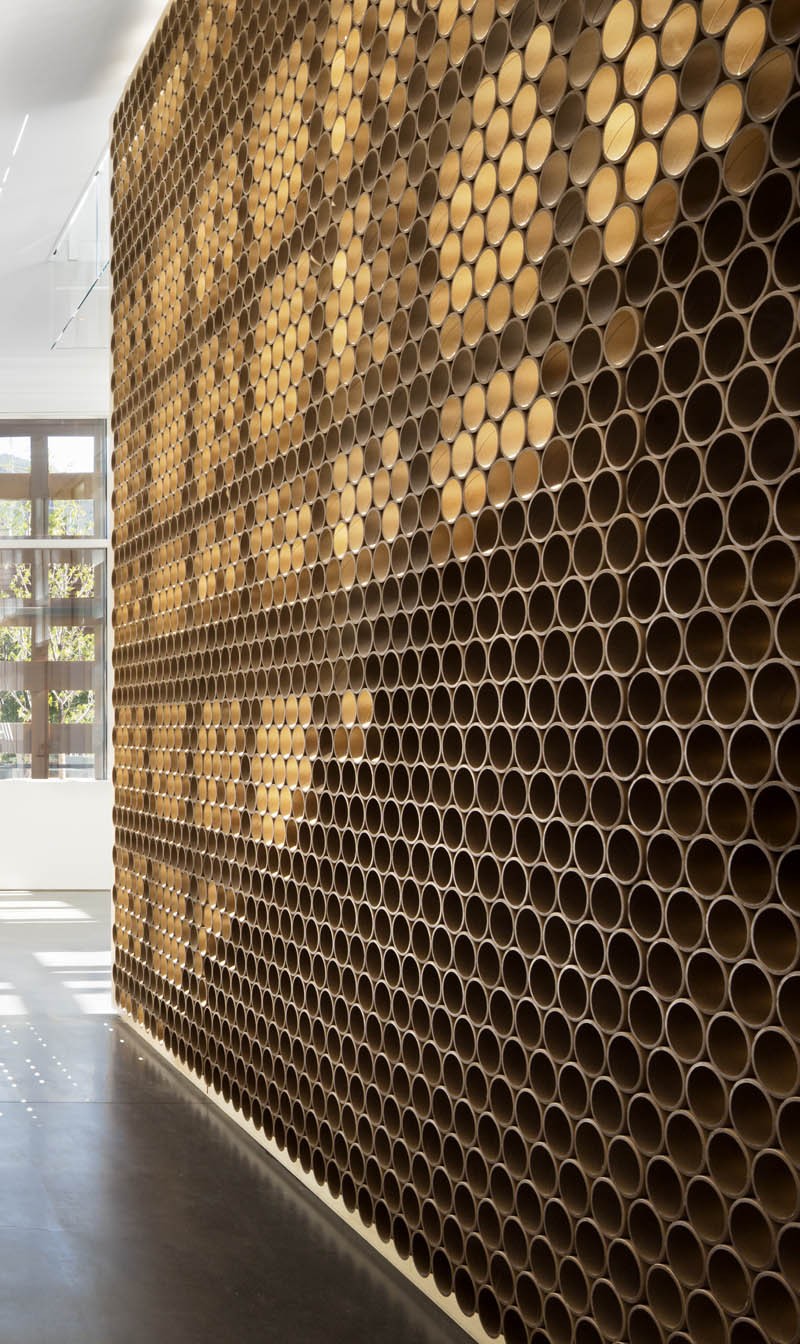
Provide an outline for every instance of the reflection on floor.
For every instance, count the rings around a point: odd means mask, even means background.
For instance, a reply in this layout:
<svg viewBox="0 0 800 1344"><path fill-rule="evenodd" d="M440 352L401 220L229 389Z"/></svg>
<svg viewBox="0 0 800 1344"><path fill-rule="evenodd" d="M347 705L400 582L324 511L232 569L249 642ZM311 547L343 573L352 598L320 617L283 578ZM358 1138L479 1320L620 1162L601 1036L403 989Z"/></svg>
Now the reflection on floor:
<svg viewBox="0 0 800 1344"><path fill-rule="evenodd" d="M111 987L111 905L109 892L80 893L0 892L0 1021L18 1017L53 1017L108 1014L114 1011Z"/></svg>
<svg viewBox="0 0 800 1344"><path fill-rule="evenodd" d="M454 1344L466 1338L204 1099L126 1031L110 1011L109 894L0 894L0 1338L3 1344L304 1344Z"/></svg>

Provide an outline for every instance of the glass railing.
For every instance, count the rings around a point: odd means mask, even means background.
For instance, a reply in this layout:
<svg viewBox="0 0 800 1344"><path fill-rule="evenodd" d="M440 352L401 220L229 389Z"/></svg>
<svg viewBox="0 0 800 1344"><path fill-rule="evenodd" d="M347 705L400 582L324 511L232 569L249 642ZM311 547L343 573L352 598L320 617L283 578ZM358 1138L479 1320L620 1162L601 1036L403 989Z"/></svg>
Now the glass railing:
<svg viewBox="0 0 800 1344"><path fill-rule="evenodd" d="M110 155L106 150L60 233L51 252L52 348L108 348L110 340Z"/></svg>

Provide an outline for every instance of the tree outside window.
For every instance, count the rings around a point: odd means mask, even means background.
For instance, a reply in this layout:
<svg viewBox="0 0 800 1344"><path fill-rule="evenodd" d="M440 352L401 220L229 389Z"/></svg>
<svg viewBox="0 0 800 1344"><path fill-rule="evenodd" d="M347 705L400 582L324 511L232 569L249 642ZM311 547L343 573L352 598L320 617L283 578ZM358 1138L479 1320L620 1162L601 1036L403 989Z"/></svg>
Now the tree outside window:
<svg viewBox="0 0 800 1344"><path fill-rule="evenodd" d="M67 425L56 435L30 427L30 437L4 437L0 426L0 539L0 579L0 777L21 773L95 776L104 773L105 694L105 549L99 550L95 535L97 518L105 518L105 474L90 469L104 461L105 441L104 425L70 436ZM75 541L74 547L55 549L47 543L54 539ZM14 548L14 539L24 539L27 548ZM18 445L30 443L28 458ZM41 533L41 549L30 544ZM58 497L46 497L51 489Z"/></svg>

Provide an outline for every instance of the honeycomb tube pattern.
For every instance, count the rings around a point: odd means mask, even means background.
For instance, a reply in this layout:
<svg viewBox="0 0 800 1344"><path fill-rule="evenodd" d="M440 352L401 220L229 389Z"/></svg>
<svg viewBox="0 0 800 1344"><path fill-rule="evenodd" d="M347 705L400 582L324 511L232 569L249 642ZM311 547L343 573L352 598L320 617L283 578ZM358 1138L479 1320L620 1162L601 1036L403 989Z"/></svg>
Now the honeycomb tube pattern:
<svg viewBox="0 0 800 1344"><path fill-rule="evenodd" d="M115 458L115 987L120 1008L487 1331L511 1344L682 1341L698 1344L792 1344L800 1330L800 786L798 546L800 3L674 0L174 0L123 97L113 127L113 367Z"/></svg>

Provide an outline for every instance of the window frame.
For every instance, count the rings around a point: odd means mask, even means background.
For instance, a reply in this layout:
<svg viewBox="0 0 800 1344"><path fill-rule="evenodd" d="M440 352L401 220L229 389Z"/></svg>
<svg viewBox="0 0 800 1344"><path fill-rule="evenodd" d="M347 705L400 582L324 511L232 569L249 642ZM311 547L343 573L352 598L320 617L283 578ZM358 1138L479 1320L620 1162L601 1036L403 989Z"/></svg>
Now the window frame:
<svg viewBox="0 0 800 1344"><path fill-rule="evenodd" d="M0 751L4 740L16 740L18 756L31 758L29 771L23 763L23 776L33 779L59 778L51 773L50 755L69 754L70 737L84 744L75 754L94 756L94 780L109 779L111 768L111 565L110 510L111 483L109 423L104 417L76 418L13 417L0 419L0 438L30 438L31 473L0 473L0 500L31 500L31 534L22 537L0 536L0 559L18 563L30 552L32 576L39 575L39 592L31 596L32 659L0 663L0 691L15 666L17 688L31 691L31 722L0 729ZM58 563L61 554L72 563L88 562L97 571L97 559L102 552L103 589L86 598L51 599L45 589L50 566ZM52 688L47 669L58 667L57 688L89 689L94 692L94 724L59 724L50 722L49 693ZM92 437L95 441L94 472L53 473L55 491L51 495L47 440L51 437ZM86 606L86 626L95 635L94 660L84 662L49 659L50 629L80 624L81 606ZM94 501L93 533L85 536L48 536L50 504L64 498L84 498ZM0 626L26 625L24 601L8 613L0 600ZM71 477L89 487L84 495L65 494ZM27 476L27 493L21 487Z"/></svg>

